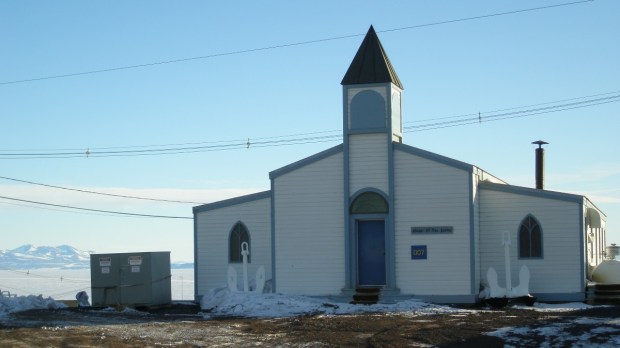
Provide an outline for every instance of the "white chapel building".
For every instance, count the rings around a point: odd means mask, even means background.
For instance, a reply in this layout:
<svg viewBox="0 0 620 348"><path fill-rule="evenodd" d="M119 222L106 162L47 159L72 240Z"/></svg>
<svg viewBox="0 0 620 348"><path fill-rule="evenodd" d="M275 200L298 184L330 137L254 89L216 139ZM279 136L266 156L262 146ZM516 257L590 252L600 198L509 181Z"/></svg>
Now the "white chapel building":
<svg viewBox="0 0 620 348"><path fill-rule="evenodd" d="M380 301L388 302L416 298L441 303L472 303L478 301L489 267L494 267L502 287L505 276L504 231L510 238L510 262L513 273L525 264L530 272L529 293L544 301L584 301L590 271L603 260L605 245L605 216L587 197L548 190L513 186L475 166L403 143L401 104L403 87L372 26L363 41L341 83L343 87L343 143L270 172L271 190L194 207L195 271L195 295L197 302L212 289L227 286L227 268L231 265L241 274L241 242L249 243L248 272L252 279L259 266L264 266L270 291L285 294L324 297L350 301L359 289L374 288L380 291ZM517 274L513 274L513 284L518 283Z"/></svg>

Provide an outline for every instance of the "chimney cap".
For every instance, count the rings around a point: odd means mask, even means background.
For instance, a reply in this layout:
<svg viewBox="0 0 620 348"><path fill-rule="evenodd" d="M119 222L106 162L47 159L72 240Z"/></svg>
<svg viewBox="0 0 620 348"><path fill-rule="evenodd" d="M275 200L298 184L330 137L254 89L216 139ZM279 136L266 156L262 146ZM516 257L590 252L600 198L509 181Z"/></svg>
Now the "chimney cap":
<svg viewBox="0 0 620 348"><path fill-rule="evenodd" d="M542 140L537 140L539 141L535 141L531 143L534 144L539 145L539 148L543 147L542 146L542 145L549 144L549 143Z"/></svg>

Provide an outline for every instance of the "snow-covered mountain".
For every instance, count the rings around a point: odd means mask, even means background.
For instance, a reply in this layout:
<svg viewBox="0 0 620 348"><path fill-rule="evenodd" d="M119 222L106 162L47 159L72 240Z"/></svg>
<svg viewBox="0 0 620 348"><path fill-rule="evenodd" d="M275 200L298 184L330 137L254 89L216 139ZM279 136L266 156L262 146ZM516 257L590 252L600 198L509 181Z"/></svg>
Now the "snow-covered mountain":
<svg viewBox="0 0 620 348"><path fill-rule="evenodd" d="M68 245L62 245L54 247L48 246L37 246L30 244L26 244L11 250L0 250L0 269L26 269L49 268L77 269L90 267L90 254L95 251L82 251ZM170 268L193 268L193 263L172 263Z"/></svg>
<svg viewBox="0 0 620 348"><path fill-rule="evenodd" d="M5 269L25 269L48 268L88 268L90 265L90 251L82 251L68 245L62 245L54 247L48 246L37 246L30 244L26 244L11 250L0 250L0 268Z"/></svg>

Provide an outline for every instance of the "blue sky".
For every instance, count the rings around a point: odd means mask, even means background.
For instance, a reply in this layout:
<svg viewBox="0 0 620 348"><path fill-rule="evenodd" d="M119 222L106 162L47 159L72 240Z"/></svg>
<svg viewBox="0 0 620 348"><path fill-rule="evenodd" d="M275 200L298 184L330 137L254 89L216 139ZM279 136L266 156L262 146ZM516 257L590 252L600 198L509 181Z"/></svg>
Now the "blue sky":
<svg viewBox="0 0 620 348"><path fill-rule="evenodd" d="M165 2L0 1L0 154L0 176L58 186L123 195L198 202L208 202L269 189L268 172L340 143L340 139L296 145L242 148L149 156L126 156L14 159L14 154L78 152L182 147L178 144L220 145L227 141L255 143L269 137L306 138L298 134L331 131L312 135L341 134L342 98L340 82L369 26L373 24L404 87L403 114L406 127L456 119L445 117L482 113L483 123L405 132L404 143L476 165L514 185L534 186L534 140L546 139L546 189L586 195L607 214L608 242L620 243L620 101L612 98L608 103L558 111L560 105L620 95L620 1L601 0L430 26L422 25L567 3L562 1L354 1L208 1ZM193 224L191 220L114 216L0 199L1 250L29 243L40 245L70 244L83 250L114 252L171 250L173 260L193 260ZM71 206L145 214L191 217L192 204L156 202L80 193L0 179L0 196ZM554 112L493 121L483 119L493 111L518 107L526 110L555 105ZM213 57L113 71L23 82L19 81L205 56ZM350 37L269 49L264 48L355 35Z"/></svg>

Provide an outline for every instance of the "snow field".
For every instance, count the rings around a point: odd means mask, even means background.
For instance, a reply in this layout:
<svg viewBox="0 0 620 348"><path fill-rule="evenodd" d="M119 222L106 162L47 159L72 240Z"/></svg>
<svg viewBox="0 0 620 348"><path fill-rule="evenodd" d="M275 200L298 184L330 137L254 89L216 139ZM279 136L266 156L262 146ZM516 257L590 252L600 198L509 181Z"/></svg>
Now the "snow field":
<svg viewBox="0 0 620 348"><path fill-rule="evenodd" d="M0 270L0 289L3 293L10 292L11 295L25 296L32 295L42 295L45 297L51 297L57 300L75 300L75 295L80 291L86 291L91 297L90 269L69 269L48 268L44 269L22 270ZM172 300L193 300L194 296L194 273L193 269L171 269L171 286Z"/></svg>

